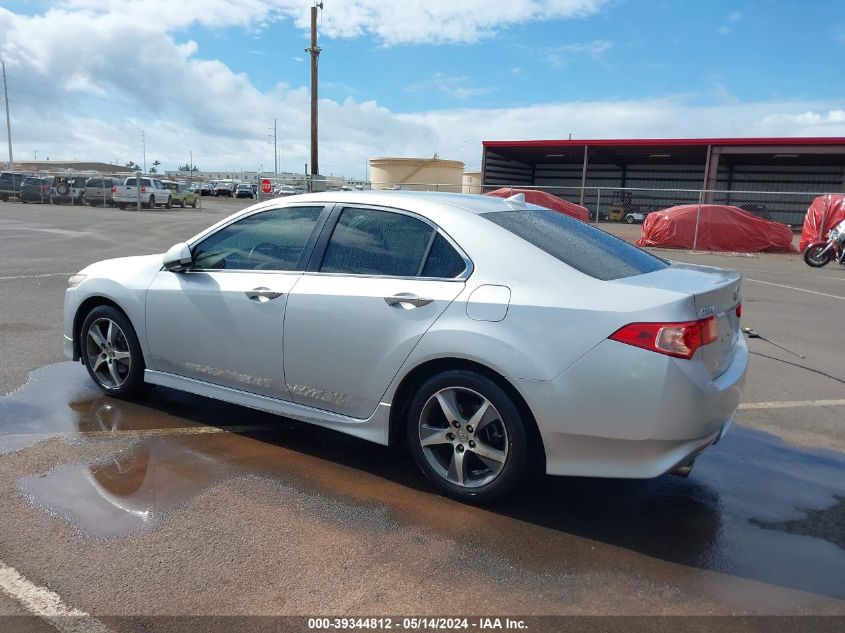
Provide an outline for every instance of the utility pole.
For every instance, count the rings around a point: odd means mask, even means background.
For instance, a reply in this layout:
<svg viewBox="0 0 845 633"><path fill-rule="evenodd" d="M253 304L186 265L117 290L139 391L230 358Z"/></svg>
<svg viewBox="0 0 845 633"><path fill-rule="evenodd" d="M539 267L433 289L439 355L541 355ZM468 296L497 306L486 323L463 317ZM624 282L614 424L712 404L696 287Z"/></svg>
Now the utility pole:
<svg viewBox="0 0 845 633"><path fill-rule="evenodd" d="M277 120L274 116L274 129L273 127L274 133L274 177L276 177L278 173L278 161L277 138Z"/></svg>
<svg viewBox="0 0 845 633"><path fill-rule="evenodd" d="M318 60L321 50L317 44L317 16L318 10L323 8L323 2L317 2L311 9L311 43L310 47L304 50L311 55L311 167L312 183L313 181L313 176L319 174L318 153Z"/></svg>
<svg viewBox="0 0 845 633"><path fill-rule="evenodd" d="M145 132L146 131L142 130L141 135L142 144L143 160L144 173L146 174L147 172L146 158L145 143Z"/></svg>
<svg viewBox="0 0 845 633"><path fill-rule="evenodd" d="M13 158L12 143L10 120L9 105L5 67L5 61L2 61L2 67L3 83L5 104L6 122L8 143L9 163L9 169L12 174L12 187L14 190L14 173L15 171Z"/></svg>

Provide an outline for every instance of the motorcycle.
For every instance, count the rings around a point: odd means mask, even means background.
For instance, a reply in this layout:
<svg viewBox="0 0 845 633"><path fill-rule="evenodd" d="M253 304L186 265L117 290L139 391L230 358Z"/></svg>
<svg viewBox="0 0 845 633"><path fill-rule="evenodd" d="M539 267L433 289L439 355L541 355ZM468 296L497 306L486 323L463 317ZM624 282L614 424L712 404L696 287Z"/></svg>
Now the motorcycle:
<svg viewBox="0 0 845 633"><path fill-rule="evenodd" d="M805 263L812 267L823 267L831 261L835 261L841 265L845 265L845 220L842 220L828 232L827 240L823 240L810 243L805 250L803 255Z"/></svg>

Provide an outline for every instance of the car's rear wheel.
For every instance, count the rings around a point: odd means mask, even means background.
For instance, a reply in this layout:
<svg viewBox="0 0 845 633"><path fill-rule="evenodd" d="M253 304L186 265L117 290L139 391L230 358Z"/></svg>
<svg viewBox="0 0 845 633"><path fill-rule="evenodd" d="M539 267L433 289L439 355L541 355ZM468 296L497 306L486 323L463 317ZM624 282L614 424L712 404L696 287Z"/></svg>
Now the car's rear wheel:
<svg viewBox="0 0 845 633"><path fill-rule="evenodd" d="M87 315L80 331L80 344L82 359L91 377L104 392L119 397L126 397L135 393L143 386L144 362L137 336L128 318L118 310L110 306L100 306L95 308Z"/></svg>
<svg viewBox="0 0 845 633"><path fill-rule="evenodd" d="M462 370L452 370L434 376L421 385L414 396L408 411L407 438L414 459L427 478L438 488L450 496L467 501L488 501L506 494L519 482L525 472L528 450L528 435L523 417L506 392L492 380L478 373Z"/></svg>
<svg viewBox="0 0 845 633"><path fill-rule="evenodd" d="M625 218L626 223L631 224L632 224L635 222L635 218L632 216L630 215Z"/></svg>
<svg viewBox="0 0 845 633"><path fill-rule="evenodd" d="M194 198L191 204L191 207L195 209L197 206L197 198Z"/></svg>
<svg viewBox="0 0 845 633"><path fill-rule="evenodd" d="M155 199L154 195L151 195L148 202L148 208L150 209L154 209L155 207Z"/></svg>
<svg viewBox="0 0 845 633"><path fill-rule="evenodd" d="M167 209L171 209L173 208L172 199L171 197L168 197L165 204L165 208Z"/></svg>

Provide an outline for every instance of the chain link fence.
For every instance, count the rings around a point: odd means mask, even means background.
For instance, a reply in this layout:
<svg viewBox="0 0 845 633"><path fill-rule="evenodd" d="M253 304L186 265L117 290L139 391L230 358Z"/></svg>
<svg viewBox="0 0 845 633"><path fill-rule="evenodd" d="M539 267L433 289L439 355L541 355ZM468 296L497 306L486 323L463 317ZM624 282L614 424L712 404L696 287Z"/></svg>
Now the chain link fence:
<svg viewBox="0 0 845 633"><path fill-rule="evenodd" d="M476 185L459 187L452 184L426 183L386 183L371 183L372 189L391 190L461 191L465 193L488 194L501 189L508 193L525 193L530 203L533 192L543 192L584 208L590 223L633 243L641 241L641 245L683 249L743 252L788 252L796 249L807 208L814 198L827 192L795 192L744 190L728 191L672 188L602 187L581 187ZM663 239L654 245L650 239L643 240L644 229L649 228L649 214L671 210L666 221L673 225L664 231Z"/></svg>

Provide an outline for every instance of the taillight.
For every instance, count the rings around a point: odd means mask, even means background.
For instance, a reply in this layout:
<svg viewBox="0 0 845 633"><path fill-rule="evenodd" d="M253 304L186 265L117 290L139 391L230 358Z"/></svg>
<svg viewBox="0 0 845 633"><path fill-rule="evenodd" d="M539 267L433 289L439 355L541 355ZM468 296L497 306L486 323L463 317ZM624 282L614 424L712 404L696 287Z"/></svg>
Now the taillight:
<svg viewBox="0 0 845 633"><path fill-rule="evenodd" d="M741 318L742 310L742 304L738 304L735 312L737 317L740 318Z"/></svg>
<svg viewBox="0 0 845 633"><path fill-rule="evenodd" d="M111 191L113 194L116 193L116 186L113 186L111 189Z"/></svg>
<svg viewBox="0 0 845 633"><path fill-rule="evenodd" d="M51 186L44 184L46 185L42 185L42 190L45 191L49 191L50 187Z"/></svg>
<svg viewBox="0 0 845 633"><path fill-rule="evenodd" d="M142 192L140 193L145 193L146 190L145 186L141 186L140 191Z"/></svg>
<svg viewBox="0 0 845 633"><path fill-rule="evenodd" d="M699 347L712 343L718 339L718 322L714 316L696 321L673 323L656 323L648 322L627 324L608 337L612 340L659 353L679 358L690 359Z"/></svg>

